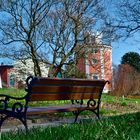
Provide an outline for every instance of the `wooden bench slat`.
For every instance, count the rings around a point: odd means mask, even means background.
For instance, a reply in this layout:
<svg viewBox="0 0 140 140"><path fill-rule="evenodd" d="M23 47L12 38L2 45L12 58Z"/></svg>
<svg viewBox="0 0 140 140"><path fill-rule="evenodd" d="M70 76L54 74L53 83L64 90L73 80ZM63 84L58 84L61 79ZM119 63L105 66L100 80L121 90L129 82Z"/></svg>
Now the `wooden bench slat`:
<svg viewBox="0 0 140 140"><path fill-rule="evenodd" d="M58 93L59 91L59 94L68 93L85 93L98 92L96 93L100 92L101 88L102 87L97 87L87 86L83 87L85 86L52 86L54 87L50 86L36 86L32 87L32 94L38 93L42 93L46 94L51 93Z"/></svg>
<svg viewBox="0 0 140 140"><path fill-rule="evenodd" d="M54 84L62 86L61 85L61 84L66 85L85 85L83 86L87 85L102 86L106 83L105 82L104 80L100 80L99 82L99 80L95 80L81 79L72 79L68 78L66 79L52 78L38 78L38 79L37 81L33 81L32 85L34 83L38 85L56 85Z"/></svg>
<svg viewBox="0 0 140 140"><path fill-rule="evenodd" d="M56 93L58 94L32 94L30 98L30 101L42 101L57 100L72 100L73 98L73 100L88 99L95 99L99 98L99 93L94 93L96 94L92 93L85 93L83 94L79 93L73 94L75 93L71 94L73 93L69 94L60 94Z"/></svg>

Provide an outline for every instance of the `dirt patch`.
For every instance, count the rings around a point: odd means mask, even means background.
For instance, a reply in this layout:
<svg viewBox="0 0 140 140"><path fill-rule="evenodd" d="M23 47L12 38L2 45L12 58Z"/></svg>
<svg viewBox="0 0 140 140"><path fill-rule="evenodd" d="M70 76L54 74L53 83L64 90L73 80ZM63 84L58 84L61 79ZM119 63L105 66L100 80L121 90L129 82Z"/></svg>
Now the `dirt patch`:
<svg viewBox="0 0 140 140"><path fill-rule="evenodd" d="M134 105L134 103L130 104L128 104L124 102L124 103L119 104L121 103L103 103L101 107L102 108L108 110L113 110L119 113L129 112L133 112L140 111L140 105L135 103Z"/></svg>

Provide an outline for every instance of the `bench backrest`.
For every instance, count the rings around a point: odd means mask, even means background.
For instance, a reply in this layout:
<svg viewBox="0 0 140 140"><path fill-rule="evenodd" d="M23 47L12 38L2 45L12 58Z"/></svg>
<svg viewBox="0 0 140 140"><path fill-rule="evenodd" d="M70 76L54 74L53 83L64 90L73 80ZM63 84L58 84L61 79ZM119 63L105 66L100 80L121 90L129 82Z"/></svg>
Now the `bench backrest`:
<svg viewBox="0 0 140 140"><path fill-rule="evenodd" d="M103 80L94 80L82 79L78 79L54 78L45 78L33 77L29 77L27 80L27 84L28 88L27 90L30 95L30 101L36 101L55 100L70 100L91 99L95 99L100 98L101 95L104 87L107 81Z"/></svg>

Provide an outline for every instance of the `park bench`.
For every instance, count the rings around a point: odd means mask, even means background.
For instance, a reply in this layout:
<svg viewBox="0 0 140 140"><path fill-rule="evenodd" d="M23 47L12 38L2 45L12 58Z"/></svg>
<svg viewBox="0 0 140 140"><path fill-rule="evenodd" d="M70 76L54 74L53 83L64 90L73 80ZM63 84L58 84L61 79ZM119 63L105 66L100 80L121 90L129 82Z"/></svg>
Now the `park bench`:
<svg viewBox="0 0 140 140"><path fill-rule="evenodd" d="M97 117L100 118L99 113L101 97L103 89L105 85L108 81L102 80L96 80L80 79L54 78L49 78L33 77L31 76L26 79L26 84L27 86L25 90L26 90L27 94L23 97L13 97L8 95L0 94L0 128L5 120L10 117L13 117L20 120L23 124L25 126L26 130L28 129L27 124L27 117L31 115L44 114L49 113L64 112L68 112L68 111L72 112L75 116L75 121L76 123L79 114L83 111L88 110L94 112ZM40 107L40 106L33 107L29 107L29 102L34 101L54 101L57 100L70 100L71 102L70 104L58 105L53 105ZM9 105L10 100L15 100L15 101L11 106L11 102ZM24 102L20 101L24 99ZM83 99L87 99L85 100L83 102Z"/></svg>

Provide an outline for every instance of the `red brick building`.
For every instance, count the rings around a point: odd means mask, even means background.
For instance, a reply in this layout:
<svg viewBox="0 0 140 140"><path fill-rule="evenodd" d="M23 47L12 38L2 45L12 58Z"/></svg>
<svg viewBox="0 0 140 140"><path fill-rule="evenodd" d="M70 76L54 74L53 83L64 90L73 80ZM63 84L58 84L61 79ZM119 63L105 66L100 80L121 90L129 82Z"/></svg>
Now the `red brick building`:
<svg viewBox="0 0 140 140"><path fill-rule="evenodd" d="M0 65L0 88L5 87L14 87L15 86L15 82L13 78L13 74L12 76L11 73L13 70L13 65L2 65L4 64Z"/></svg>
<svg viewBox="0 0 140 140"><path fill-rule="evenodd" d="M112 47L108 45L105 45L100 43L96 45L95 46L95 41L93 42L89 42L84 45L84 50L88 49L89 50L84 52L86 52L85 57L80 58L77 66L79 70L85 74L88 79L102 79L109 80L111 83L111 84L105 86L104 92L105 91L111 91L112 87L112 56Z"/></svg>

